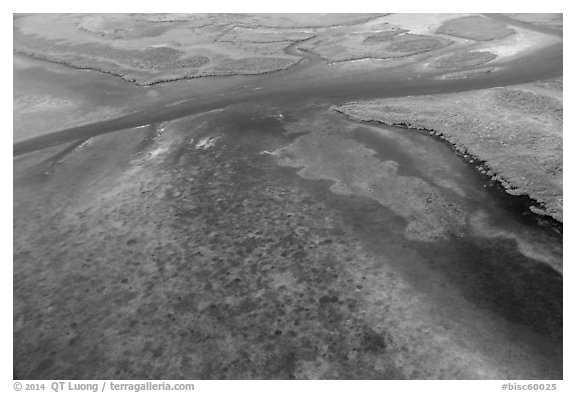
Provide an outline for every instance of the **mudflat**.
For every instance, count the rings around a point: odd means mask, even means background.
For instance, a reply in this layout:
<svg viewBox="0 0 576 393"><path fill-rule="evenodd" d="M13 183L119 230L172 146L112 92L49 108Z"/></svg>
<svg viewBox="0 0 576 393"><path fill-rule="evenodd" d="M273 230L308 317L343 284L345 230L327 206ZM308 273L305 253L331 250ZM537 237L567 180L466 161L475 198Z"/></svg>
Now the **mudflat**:
<svg viewBox="0 0 576 393"><path fill-rule="evenodd" d="M562 36L559 15L401 14L333 15L72 14L17 16L14 20L14 377L29 379L559 379L563 378Z"/></svg>
<svg viewBox="0 0 576 393"><path fill-rule="evenodd" d="M527 195L538 202L539 206L532 206L531 211L550 216L562 223L562 122L563 116L561 79L544 82L445 95L430 95L380 100L348 104L333 108L357 120L380 122L389 125L399 125L422 130L444 138L456 147L461 154L475 158L483 163L482 171L504 185L508 193L515 195Z"/></svg>
<svg viewBox="0 0 576 393"><path fill-rule="evenodd" d="M140 85L148 85L181 79L210 76L261 74L285 69L297 64L300 58L284 53L285 49L296 42L308 39L323 33L332 25L356 23L376 17L372 15L327 15L315 17L297 14L283 15L265 14L261 15L185 14L176 16L112 14L74 15L43 14L20 17L15 23L15 51L37 58L69 65L82 69L90 69L115 75Z"/></svg>

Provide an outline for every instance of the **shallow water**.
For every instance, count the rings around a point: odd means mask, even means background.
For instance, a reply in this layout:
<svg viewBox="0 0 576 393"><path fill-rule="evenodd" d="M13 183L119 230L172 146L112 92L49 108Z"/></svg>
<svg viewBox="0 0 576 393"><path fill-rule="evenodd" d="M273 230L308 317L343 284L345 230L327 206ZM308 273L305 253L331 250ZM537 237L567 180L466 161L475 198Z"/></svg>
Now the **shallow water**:
<svg viewBox="0 0 576 393"><path fill-rule="evenodd" d="M260 151L272 151L278 144L283 145L281 135L294 132L289 119L299 123L297 130L312 134L319 132L315 119L327 117L329 133L360 143L374 152L380 162L393 161L397 164L397 175L421 179L441 193L444 198L461 209L466 217L466 224L462 231L434 242L408 240L403 234L407 221L381 204L359 195L342 196L333 192L330 181L296 180L294 171L285 172L285 181L307 190L340 214L353 229L353 235L389 269L388 274L397 274L405 284L413 287L413 296L424 296L431 307L442 316L442 324L463 340L477 341L468 345L478 346L491 355L498 353L501 362L515 362L506 351L519 352L528 351L544 373L561 369L562 337L562 276L553 267L562 265L562 238L553 230L544 228L526 219L526 211L512 209L514 198L502 196L469 162L455 154L450 146L423 133L399 128L358 125L335 114L326 114L328 108L321 106L288 107L289 120L281 120L271 116L263 119L244 111L230 111L220 116L227 132L233 135L235 150L249 157ZM368 274L380 275L382 266L368 267ZM412 338L426 346L426 339L416 333ZM355 128L348 136L341 131L348 126ZM407 317L406 323L420 323ZM379 312L381 304L372 312ZM395 307L392 300L387 306Z"/></svg>
<svg viewBox="0 0 576 393"><path fill-rule="evenodd" d="M87 81L95 102L117 102L155 90L154 109L139 108L120 118L70 129L14 144L14 222L15 374L25 378L307 378L439 378L553 379L562 378L562 250L561 234L537 224L515 198L503 194L445 143L413 130L353 123L328 107L353 99L458 91L529 81L561 74L562 47L554 47L502 66L501 71L474 80L440 81L431 74L417 78L413 67L401 67L358 74L322 64L312 58L294 70L267 76L231 78L211 85L209 80L161 86L148 90L123 86L115 90L116 79L92 75L82 82L48 70L34 77L82 93ZM447 228L435 241L407 237L405 229L422 216L392 197L404 187L418 187L417 203L431 196L459 213L446 218L433 209L430 214ZM382 180L399 187L373 196L356 179L378 176L356 162L393 169ZM315 158L299 140L328 142ZM289 165L276 152L288 152ZM365 154L360 162L354 152Z"/></svg>

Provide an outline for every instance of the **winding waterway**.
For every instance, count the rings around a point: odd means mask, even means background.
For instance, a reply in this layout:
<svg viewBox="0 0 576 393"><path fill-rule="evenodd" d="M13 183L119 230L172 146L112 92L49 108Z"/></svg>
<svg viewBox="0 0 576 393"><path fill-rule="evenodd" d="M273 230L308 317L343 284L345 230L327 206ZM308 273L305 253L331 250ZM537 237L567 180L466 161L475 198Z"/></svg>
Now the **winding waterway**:
<svg viewBox="0 0 576 393"><path fill-rule="evenodd" d="M288 54L304 57L304 61L289 70L262 76L243 76L231 77L229 83L219 83L216 90L207 81L180 82L183 86L176 87L171 83L157 88L163 96L163 103L109 120L63 130L16 143L13 150L16 155L48 146L72 140L80 136L85 137L144 125L154 122L176 119L187 115L225 107L240 102L265 102L273 100L281 105L304 100L324 101L334 105L353 100L457 92L499 86L503 86L542 80L562 75L563 50L560 44L545 48L522 57L498 64L496 71L465 79L439 79L440 71L422 72L417 65L403 64L378 70L357 72L342 70L334 70L335 66L326 64L309 52L298 50L297 43L286 50ZM97 93L100 86L96 85L93 90Z"/></svg>

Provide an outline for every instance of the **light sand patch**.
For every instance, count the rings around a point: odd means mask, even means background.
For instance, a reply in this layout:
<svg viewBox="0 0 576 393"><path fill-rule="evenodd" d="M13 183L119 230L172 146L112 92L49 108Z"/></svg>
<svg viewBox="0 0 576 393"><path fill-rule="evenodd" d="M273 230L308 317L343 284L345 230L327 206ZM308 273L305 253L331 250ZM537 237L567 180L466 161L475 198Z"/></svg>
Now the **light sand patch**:
<svg viewBox="0 0 576 393"><path fill-rule="evenodd" d="M405 151L409 152L417 167L420 172L431 178L434 184L452 191L462 197L466 197L467 191L459 184L462 181L461 174L456 172L453 166L445 157L445 153L439 150L440 147L436 144L424 145L414 143L413 140L400 133L391 131L385 128L365 125L364 126L373 132L400 145Z"/></svg>
<svg viewBox="0 0 576 393"><path fill-rule="evenodd" d="M220 138L216 136L207 136L209 137L204 137L202 138L196 143L195 148L198 149L206 150L216 145L216 141Z"/></svg>
<svg viewBox="0 0 576 393"><path fill-rule="evenodd" d="M15 115L23 115L32 112L38 112L56 110L70 110L77 109L79 106L78 102L48 95L30 94L15 97L13 102Z"/></svg>
<svg viewBox="0 0 576 393"><path fill-rule="evenodd" d="M446 13L448 14L439 13L431 14L412 13L408 14L393 14L380 19L391 24L410 31L411 33L429 35L434 34L436 29L442 25L442 23L448 20L466 16L475 15L471 14Z"/></svg>
<svg viewBox="0 0 576 393"><path fill-rule="evenodd" d="M14 141L21 141L39 134L44 134L62 127L71 127L103 120L108 119L121 113L121 109L103 106L97 107L87 107L86 103L79 100L75 100L46 94L23 94L18 96L14 97L13 106L13 135Z"/></svg>
<svg viewBox="0 0 576 393"><path fill-rule="evenodd" d="M440 75L434 78L439 79L448 79L446 80L455 79L465 79L478 77L482 75L491 73L496 71L500 68L496 67L486 67L482 68L465 71L461 71L451 72Z"/></svg>
<svg viewBox="0 0 576 393"><path fill-rule="evenodd" d="M555 28L561 30L563 27L563 13L510 13L505 15L512 19L518 20L526 23L530 23L538 26L542 26L550 28Z"/></svg>
<svg viewBox="0 0 576 393"><path fill-rule="evenodd" d="M498 56L497 60L507 59L511 57L523 54L529 51L534 51L555 44L562 42L561 38L546 34L514 26L513 28L517 33L500 40L481 43L474 47L475 50L488 50Z"/></svg>
<svg viewBox="0 0 576 393"><path fill-rule="evenodd" d="M274 153L280 165L301 168L298 174L304 178L314 180L323 179L335 181L330 190L335 193L345 195L360 195L375 200L408 220L404 235L410 240L433 241L445 238L450 234L457 236L465 222L464 213L453 203L447 201L438 190L421 179L416 177L398 175L398 163L390 160L382 161L375 157L375 151L355 141L343 138L340 133L336 134L329 131L334 127L328 127L319 122L297 126L301 131L303 126L316 131L300 137L290 145L280 149Z"/></svg>
<svg viewBox="0 0 576 393"><path fill-rule="evenodd" d="M149 157L153 159L159 156L168 151L168 148L166 147L159 147L149 152Z"/></svg>

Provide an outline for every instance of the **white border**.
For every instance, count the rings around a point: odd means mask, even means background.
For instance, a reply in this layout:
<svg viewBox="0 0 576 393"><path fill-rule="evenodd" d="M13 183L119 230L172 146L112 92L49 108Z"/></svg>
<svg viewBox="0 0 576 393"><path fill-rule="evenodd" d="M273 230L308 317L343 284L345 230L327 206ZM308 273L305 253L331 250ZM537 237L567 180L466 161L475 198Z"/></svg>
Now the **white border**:
<svg viewBox="0 0 576 393"><path fill-rule="evenodd" d="M568 1L548 0L539 2L488 0L471 3L462 1L416 1L396 2L355 0L351 1L330 1L290 0L285 2L248 0L242 1L221 0L204 2L163 0L159 2L130 1L126 2L103 0L87 3L72 0L32 1L26 0L2 5L2 39L6 53L12 46L12 13L38 12L277 12L464 12L563 12L565 21L566 49L564 55L565 69L575 70L571 48L573 19ZM196 381L196 391L204 392L209 391L271 392L286 392L295 390L348 392L359 389L369 392L425 391L459 392L501 392L502 381L292 381L274 381L270 382L254 381ZM574 268L572 260L574 253L574 232L571 225L574 217L574 183L570 175L575 172L573 149L576 147L572 114L572 77L570 73L564 79L566 108L564 142L565 157L564 170L568 175L564 184L565 228L564 276L566 277L564 297L564 332L564 381L541 381L557 383L557 391L576 391L574 364L574 336L576 329L574 322ZM0 272L2 308L2 343L0 391L13 392L12 369L12 234L12 151L12 131L7 129L5 134L10 142L3 145L1 172L2 182L10 191L2 194L2 239ZM3 89L3 115L7 125L12 125L12 97L8 96L8 89ZM5 87L11 84L8 80L10 61L1 62ZM523 381L508 381L519 385ZM524 381L530 383L537 381Z"/></svg>

